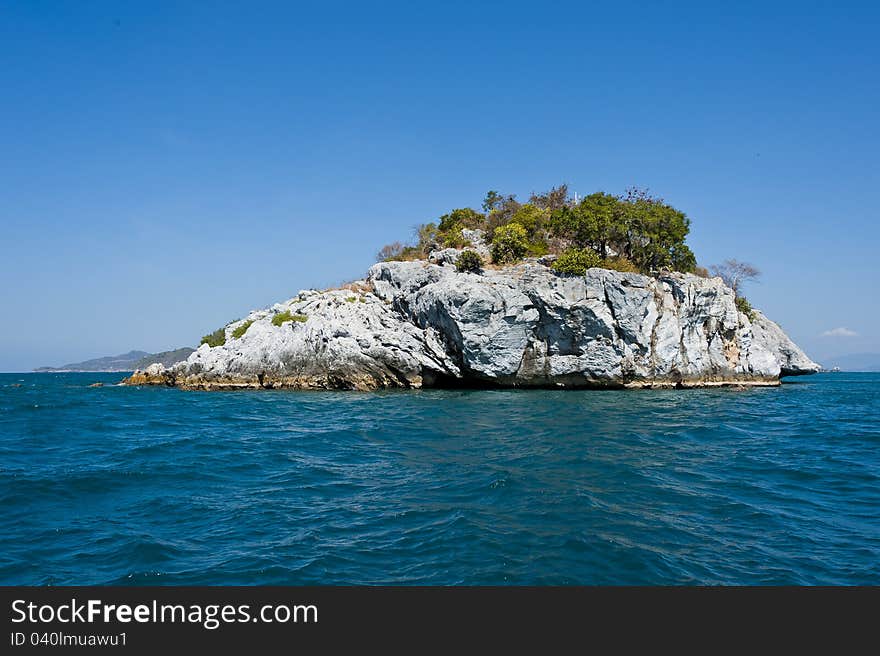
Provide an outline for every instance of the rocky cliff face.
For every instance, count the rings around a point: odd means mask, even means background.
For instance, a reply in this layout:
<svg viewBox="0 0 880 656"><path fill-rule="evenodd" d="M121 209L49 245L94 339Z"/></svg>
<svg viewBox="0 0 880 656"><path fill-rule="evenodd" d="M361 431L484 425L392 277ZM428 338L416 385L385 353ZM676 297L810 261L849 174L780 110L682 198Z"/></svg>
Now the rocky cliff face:
<svg viewBox="0 0 880 656"><path fill-rule="evenodd" d="M757 312L750 318L736 309L733 292L718 278L706 279L688 274L670 274L654 277L591 268L584 276L560 276L536 261L478 273L458 273L445 255L430 262L390 262L373 265L366 280L347 289L322 292L308 291L226 327L226 344L212 348L203 345L185 361L168 368L156 364L126 380L130 384L166 384L189 388L286 387L306 389L368 389L459 384L521 386L600 387L656 387L737 384L775 385L781 376L813 373L819 369L773 322ZM273 325L271 318L286 311L306 319ZM233 331L245 321L253 322L241 338L233 338Z"/></svg>

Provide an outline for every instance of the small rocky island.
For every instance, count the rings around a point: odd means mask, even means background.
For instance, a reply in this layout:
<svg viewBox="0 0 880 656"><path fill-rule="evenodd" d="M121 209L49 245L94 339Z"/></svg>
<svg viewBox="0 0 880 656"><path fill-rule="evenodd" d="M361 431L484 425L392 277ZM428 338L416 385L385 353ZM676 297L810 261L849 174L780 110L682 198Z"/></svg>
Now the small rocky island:
<svg viewBox="0 0 880 656"><path fill-rule="evenodd" d="M626 199L595 194L577 203L560 187L521 205L514 198L488 194L484 214L459 209L420 229L420 244L410 247L391 246L365 278L338 289L301 291L295 298L252 313L202 340L205 342L185 360L168 367L155 363L124 380L127 385L163 385L208 390L237 388L356 389L446 386L607 388L705 387L718 385L778 385L782 376L810 374L820 370L779 326L746 304L723 279L701 272L683 242L688 226L682 213L664 215L659 201L644 196ZM668 223L678 215L685 221L681 240L665 250L643 248L651 237L639 236L631 243L587 230L606 209L610 218L627 222L631 236L638 211Z"/></svg>

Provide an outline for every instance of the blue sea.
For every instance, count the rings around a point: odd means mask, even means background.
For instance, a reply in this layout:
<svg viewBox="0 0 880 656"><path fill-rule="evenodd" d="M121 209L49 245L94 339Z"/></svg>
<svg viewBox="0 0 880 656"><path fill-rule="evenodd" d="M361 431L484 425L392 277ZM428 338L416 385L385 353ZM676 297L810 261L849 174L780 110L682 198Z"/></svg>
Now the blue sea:
<svg viewBox="0 0 880 656"><path fill-rule="evenodd" d="M122 374L0 374L0 584L711 584L880 584L880 374L827 374L794 379L779 388L633 391L424 390L369 393L269 391L205 392L115 386Z"/></svg>

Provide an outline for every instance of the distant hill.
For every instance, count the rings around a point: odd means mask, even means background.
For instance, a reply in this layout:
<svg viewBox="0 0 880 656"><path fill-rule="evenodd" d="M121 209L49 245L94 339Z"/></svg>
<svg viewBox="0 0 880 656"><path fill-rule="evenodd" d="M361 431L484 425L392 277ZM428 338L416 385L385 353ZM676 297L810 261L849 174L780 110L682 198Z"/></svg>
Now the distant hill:
<svg viewBox="0 0 880 656"><path fill-rule="evenodd" d="M33 370L37 372L123 372L132 371L138 368L143 368L155 362L159 362L167 367L179 361L186 359L195 349L185 347L180 349L152 354L144 351L135 350L115 356L107 356L76 363L72 363L57 367L41 367Z"/></svg>
<svg viewBox="0 0 880 656"><path fill-rule="evenodd" d="M836 367L843 371L850 371L871 372L880 371L880 353L858 353L826 358L821 361L824 367L828 369L832 369Z"/></svg>
<svg viewBox="0 0 880 656"><path fill-rule="evenodd" d="M134 369L144 369L151 364L156 363L160 363L166 367L169 367L174 364L188 358L190 354L196 350L189 347L183 347L178 349L144 356L134 364Z"/></svg>

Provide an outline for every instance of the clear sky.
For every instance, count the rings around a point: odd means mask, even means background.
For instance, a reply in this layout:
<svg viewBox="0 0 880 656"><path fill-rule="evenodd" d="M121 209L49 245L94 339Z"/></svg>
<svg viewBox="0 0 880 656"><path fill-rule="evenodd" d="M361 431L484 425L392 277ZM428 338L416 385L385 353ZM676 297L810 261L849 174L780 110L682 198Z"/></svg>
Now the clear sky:
<svg viewBox="0 0 880 656"><path fill-rule="evenodd" d="M24 370L138 349L155 351L196 344L200 336L251 310L291 296L301 289L362 277L383 243L410 236L413 226L460 206L477 206L488 188L525 196L564 181L580 194L645 186L692 217L691 245L703 265L733 257L753 262L765 275L745 293L814 357L880 350L880 312L877 301L880 68L880 10L877 3L721 3L529 2L274 3L52 2L0 0L0 370Z"/></svg>

